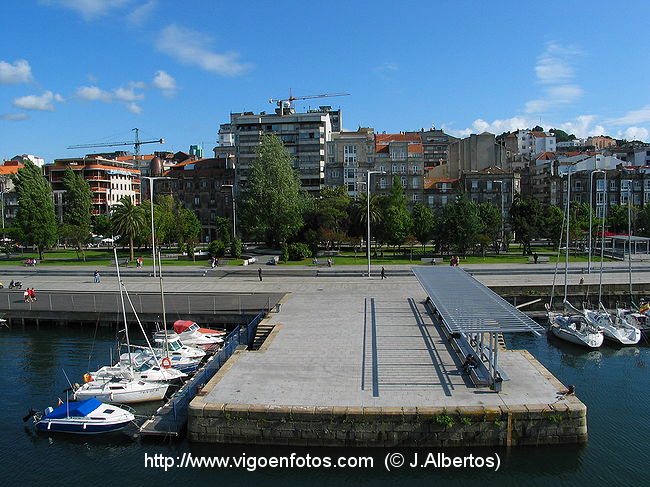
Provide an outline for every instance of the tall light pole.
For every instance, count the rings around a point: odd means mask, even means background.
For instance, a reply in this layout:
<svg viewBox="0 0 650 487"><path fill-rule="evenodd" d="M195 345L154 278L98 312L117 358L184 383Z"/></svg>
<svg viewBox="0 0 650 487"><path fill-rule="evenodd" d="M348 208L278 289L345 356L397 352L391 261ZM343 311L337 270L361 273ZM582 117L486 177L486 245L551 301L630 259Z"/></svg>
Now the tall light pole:
<svg viewBox="0 0 650 487"><path fill-rule="evenodd" d="M171 179L168 177L159 177L145 176L141 179L149 179L150 194L151 224L152 246L152 266L153 272L152 276L156 278L156 264L155 241L154 216L154 181L157 180Z"/></svg>
<svg viewBox="0 0 650 487"><path fill-rule="evenodd" d="M602 169L592 170L590 176L590 183L589 187L590 195L590 202L589 209L590 207L589 217L589 221L588 260L588 268L587 272L590 273L591 268L592 244L592 224L593 202L593 175L596 173L605 173Z"/></svg>
<svg viewBox="0 0 650 487"><path fill-rule="evenodd" d="M221 188L230 188L231 190L232 204L232 239L234 243L234 241L236 237L236 211L235 204L234 185L230 184L226 185L221 185Z"/></svg>
<svg viewBox="0 0 650 487"><path fill-rule="evenodd" d="M372 277L371 276L371 261L370 252L371 234L370 211L370 204L371 190L370 179L372 174L385 174L385 171L375 171L367 170L367 180L366 184L367 188L367 252L368 274L368 278Z"/></svg>
<svg viewBox="0 0 650 487"><path fill-rule="evenodd" d="M503 180L496 180L492 182L495 183L499 183L500 185L501 201L501 214L502 218L501 227L501 246L503 247L505 239L505 228L504 223L505 219L504 208L504 189Z"/></svg>

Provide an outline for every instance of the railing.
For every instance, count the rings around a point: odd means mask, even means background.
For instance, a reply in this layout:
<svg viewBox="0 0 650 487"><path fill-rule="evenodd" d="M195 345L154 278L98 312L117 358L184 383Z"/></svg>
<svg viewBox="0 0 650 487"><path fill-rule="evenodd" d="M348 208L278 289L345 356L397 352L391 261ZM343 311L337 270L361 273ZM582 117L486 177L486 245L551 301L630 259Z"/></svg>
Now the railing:
<svg viewBox="0 0 650 487"><path fill-rule="evenodd" d="M238 346L242 344L250 345L254 337L258 325L267 313L261 312L251 320L248 325L238 327L229 333L225 339L223 348L211 359L205 365L195 376L173 395L170 399L174 419L184 419L187 413L188 406L191 401L196 395L232 355Z"/></svg>

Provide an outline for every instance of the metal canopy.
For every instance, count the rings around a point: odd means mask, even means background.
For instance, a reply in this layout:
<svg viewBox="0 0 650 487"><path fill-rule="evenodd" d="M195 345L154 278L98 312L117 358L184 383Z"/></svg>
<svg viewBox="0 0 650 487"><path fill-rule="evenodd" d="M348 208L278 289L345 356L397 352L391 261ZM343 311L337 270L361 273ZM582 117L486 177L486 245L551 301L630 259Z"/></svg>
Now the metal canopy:
<svg viewBox="0 0 650 487"><path fill-rule="evenodd" d="M544 329L540 325L461 269L456 267L413 267L412 271L426 292L451 333L491 333L524 332L532 333L539 336Z"/></svg>

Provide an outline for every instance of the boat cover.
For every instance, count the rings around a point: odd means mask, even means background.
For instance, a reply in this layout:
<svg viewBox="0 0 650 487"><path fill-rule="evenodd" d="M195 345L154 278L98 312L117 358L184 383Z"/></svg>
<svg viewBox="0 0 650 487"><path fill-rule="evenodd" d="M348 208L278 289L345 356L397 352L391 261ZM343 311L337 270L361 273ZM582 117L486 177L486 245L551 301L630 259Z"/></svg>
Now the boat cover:
<svg viewBox="0 0 650 487"><path fill-rule="evenodd" d="M176 322L175 320L173 327L175 332L179 334L183 332L189 328L192 324L195 324L195 322L187 320L177 320Z"/></svg>
<svg viewBox="0 0 650 487"><path fill-rule="evenodd" d="M91 398L83 401L64 403L59 406L50 413L46 415L43 419L59 419L69 417L82 417L88 415L102 405L100 401L94 398Z"/></svg>

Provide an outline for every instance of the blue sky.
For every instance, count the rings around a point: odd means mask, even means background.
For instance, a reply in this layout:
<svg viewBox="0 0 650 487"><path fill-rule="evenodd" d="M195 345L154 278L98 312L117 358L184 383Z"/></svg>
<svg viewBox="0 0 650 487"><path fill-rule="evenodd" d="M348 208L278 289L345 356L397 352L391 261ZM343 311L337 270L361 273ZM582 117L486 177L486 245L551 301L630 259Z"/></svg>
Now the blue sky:
<svg viewBox="0 0 650 487"><path fill-rule="evenodd" d="M142 152L188 150L190 144L203 144L207 155L214 146L219 123L228 122L230 112L273 110L267 99L286 97L291 87L294 95L346 92L351 96L296 103L298 110L325 104L342 108L344 129L370 126L379 131L395 132L434 126L460 136L487 130L497 133L536 125L562 128L581 137L602 133L618 137L650 139L650 105L647 21L650 16L650 2L633 0L615 4L603 1L524 2L518 1L300 1L96 0L9 0L2 2L3 40L0 44L0 158L29 153L46 159L82 155L87 151L65 149L70 144L133 140L132 128L140 127L143 140L166 138L166 145L145 145Z"/></svg>

